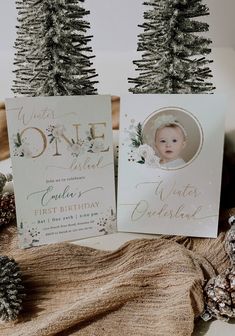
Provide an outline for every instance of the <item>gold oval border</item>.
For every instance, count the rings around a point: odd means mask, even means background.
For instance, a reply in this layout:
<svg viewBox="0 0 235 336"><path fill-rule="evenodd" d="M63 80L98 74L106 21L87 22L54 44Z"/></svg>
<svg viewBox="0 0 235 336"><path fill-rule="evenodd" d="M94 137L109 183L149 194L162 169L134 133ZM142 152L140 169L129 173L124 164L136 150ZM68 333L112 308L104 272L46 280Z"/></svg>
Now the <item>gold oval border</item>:
<svg viewBox="0 0 235 336"><path fill-rule="evenodd" d="M199 130L201 137L200 144L198 149L196 153L189 162L188 162L184 165L177 168L159 168L165 171L173 171L185 168L186 167L192 163L199 155L202 149L202 148L204 141L204 135L202 126L197 117L192 113L185 109L181 107L172 106L168 106L168 107L161 108L151 113L144 121L142 125L145 125L149 119L151 119L153 116L154 115L164 111L168 109L175 110L177 110L181 112L189 115L196 123L199 129Z"/></svg>

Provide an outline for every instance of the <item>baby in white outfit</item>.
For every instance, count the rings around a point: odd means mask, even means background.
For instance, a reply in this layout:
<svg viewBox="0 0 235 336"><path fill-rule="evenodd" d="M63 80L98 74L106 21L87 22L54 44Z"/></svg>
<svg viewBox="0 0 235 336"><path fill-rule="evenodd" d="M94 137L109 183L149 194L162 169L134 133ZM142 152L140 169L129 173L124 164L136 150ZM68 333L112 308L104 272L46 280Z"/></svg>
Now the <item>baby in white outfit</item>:
<svg viewBox="0 0 235 336"><path fill-rule="evenodd" d="M154 125L156 130L155 133L155 147L157 151L157 155L159 156L159 163L161 167L170 168L175 168L181 166L185 164L185 162L181 156L182 151L186 145L187 135L185 130L183 126L178 122L174 116L170 115L162 115L155 120Z"/></svg>

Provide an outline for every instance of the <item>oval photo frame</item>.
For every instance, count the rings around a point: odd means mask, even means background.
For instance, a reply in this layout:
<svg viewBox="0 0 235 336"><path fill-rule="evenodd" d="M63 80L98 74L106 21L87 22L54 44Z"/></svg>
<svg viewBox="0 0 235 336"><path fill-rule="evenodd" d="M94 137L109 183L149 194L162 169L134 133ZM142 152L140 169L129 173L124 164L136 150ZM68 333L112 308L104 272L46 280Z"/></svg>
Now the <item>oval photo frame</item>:
<svg viewBox="0 0 235 336"><path fill-rule="evenodd" d="M198 156L201 151L203 145L204 139L203 130L201 125L198 119L190 112L182 108L178 107L173 107L165 107L157 110L152 113L144 120L142 129L143 137L143 142L151 146L154 150L157 156L158 156L155 145L155 134L156 130L154 126L154 123L157 118L161 116L165 116L169 115L174 116L178 123L183 126L187 134L186 145L181 154L182 158L185 162L185 163L175 167L161 167L161 169L166 170L176 170L181 169L191 164Z"/></svg>

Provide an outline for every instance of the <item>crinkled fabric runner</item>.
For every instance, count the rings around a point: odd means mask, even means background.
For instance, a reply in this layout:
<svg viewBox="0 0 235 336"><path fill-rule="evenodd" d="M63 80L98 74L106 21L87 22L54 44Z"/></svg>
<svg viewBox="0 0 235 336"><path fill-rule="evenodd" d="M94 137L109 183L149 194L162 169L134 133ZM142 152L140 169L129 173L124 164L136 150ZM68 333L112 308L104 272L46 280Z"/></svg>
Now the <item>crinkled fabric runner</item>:
<svg viewBox="0 0 235 336"><path fill-rule="evenodd" d="M187 336L192 334L194 327L194 320L203 310L203 292L202 288L207 278L228 266L228 261L223 246L224 235L222 232L217 239L197 239L167 236L159 239L141 239L128 242L114 252L106 252L67 243L63 243L23 250L17 248L16 228L10 226L0 233L0 254L15 258L21 268L27 294L22 312L18 321L14 323L0 324L0 336L49 336L53 335L64 336L72 335L87 336L147 336L165 336L170 335Z"/></svg>

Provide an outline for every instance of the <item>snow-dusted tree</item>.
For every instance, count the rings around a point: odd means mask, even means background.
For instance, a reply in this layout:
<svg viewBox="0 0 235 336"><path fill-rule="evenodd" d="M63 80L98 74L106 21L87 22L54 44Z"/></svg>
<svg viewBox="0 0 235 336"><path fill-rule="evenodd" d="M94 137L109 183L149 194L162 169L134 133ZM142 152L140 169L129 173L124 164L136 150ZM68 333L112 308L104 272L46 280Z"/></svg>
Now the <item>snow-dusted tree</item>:
<svg viewBox="0 0 235 336"><path fill-rule="evenodd" d="M98 82L94 79L97 75L95 69L92 68L92 48L88 45L92 38L87 32L91 25L83 18L90 13L82 7L83 0L17 0L16 4L18 11L18 17L17 36L15 44L16 51L15 58L15 69L16 77L11 90L17 95L36 96L75 95L97 94L97 90L94 85Z"/></svg>
<svg viewBox="0 0 235 336"><path fill-rule="evenodd" d="M207 81L212 75L209 65L212 61L206 58L211 51L210 47L211 39L203 37L201 33L208 31L209 27L207 23L198 21L194 18L209 15L209 8L199 0L150 0L142 3L149 8L144 13L144 23L138 26L144 30L138 35L138 51L142 52L141 59L133 61L140 75L136 78L129 78L129 82L135 85L128 90L134 93L208 93L214 90L213 84Z"/></svg>

